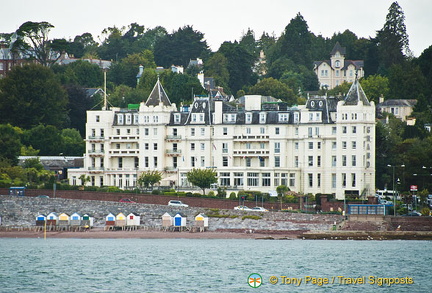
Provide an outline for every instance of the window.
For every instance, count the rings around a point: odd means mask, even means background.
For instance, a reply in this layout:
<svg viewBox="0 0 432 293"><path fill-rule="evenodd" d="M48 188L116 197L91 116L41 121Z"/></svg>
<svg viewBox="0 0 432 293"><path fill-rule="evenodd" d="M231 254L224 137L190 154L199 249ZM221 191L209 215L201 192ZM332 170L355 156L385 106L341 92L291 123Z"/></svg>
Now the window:
<svg viewBox="0 0 432 293"><path fill-rule="evenodd" d="M123 114L117 114L117 122L119 125L123 125L124 119L122 118L124 118Z"/></svg>
<svg viewBox="0 0 432 293"><path fill-rule="evenodd" d="M321 156L317 156L317 167L321 167Z"/></svg>
<svg viewBox="0 0 432 293"><path fill-rule="evenodd" d="M193 156L191 158L191 167L195 167L196 158Z"/></svg>
<svg viewBox="0 0 432 293"><path fill-rule="evenodd" d="M153 149L156 150L158 149L157 143L154 143L154 145Z"/></svg>
<svg viewBox="0 0 432 293"><path fill-rule="evenodd" d="M265 158L260 156L259 155L259 159L260 167L265 167Z"/></svg>
<svg viewBox="0 0 432 293"><path fill-rule="evenodd" d="M139 118L138 114L133 114L133 116L134 122L132 122L136 125L139 124Z"/></svg>
<svg viewBox="0 0 432 293"><path fill-rule="evenodd" d="M336 188L336 174L334 173L332 173L332 188Z"/></svg>
<svg viewBox="0 0 432 293"><path fill-rule="evenodd" d="M158 116L153 116L153 121L154 123L158 123Z"/></svg>
<svg viewBox="0 0 432 293"><path fill-rule="evenodd" d="M334 134L336 134L336 130L337 128L336 127L332 127L332 134L336 135Z"/></svg>
<svg viewBox="0 0 432 293"><path fill-rule="evenodd" d="M317 175L317 187L321 187L321 175L319 172Z"/></svg>
<svg viewBox="0 0 432 293"><path fill-rule="evenodd" d="M265 134L265 129L266 128L262 127L260 129L260 134Z"/></svg>
<svg viewBox="0 0 432 293"><path fill-rule="evenodd" d="M259 174L257 173L247 173L247 182L248 186L258 186L259 180L258 182L259 178Z"/></svg>
<svg viewBox="0 0 432 293"><path fill-rule="evenodd" d="M346 141L342 141L342 148L345 149L347 148L347 142Z"/></svg>
<svg viewBox="0 0 432 293"><path fill-rule="evenodd" d="M145 143L145 150L149 150L149 144L147 143Z"/></svg>
<svg viewBox="0 0 432 293"><path fill-rule="evenodd" d="M191 128L191 136L195 136L195 128Z"/></svg>
<svg viewBox="0 0 432 293"><path fill-rule="evenodd" d="M262 173L262 186L270 186L271 184L271 174L269 173Z"/></svg>
<svg viewBox="0 0 432 293"><path fill-rule="evenodd" d="M246 143L245 145L246 149L251 149L251 143Z"/></svg>
<svg viewBox="0 0 432 293"><path fill-rule="evenodd" d="M119 169L123 168L123 159L124 158L120 157L118 159L118 168L121 168Z"/></svg>
<svg viewBox="0 0 432 293"><path fill-rule="evenodd" d="M241 172L234 172L234 185L237 186L243 186L243 173Z"/></svg>
<svg viewBox="0 0 432 293"><path fill-rule="evenodd" d="M287 178L287 173L282 173L281 176L282 177L281 181L281 185L285 185L286 186L288 185Z"/></svg>
<svg viewBox="0 0 432 293"><path fill-rule="evenodd" d="M342 166L347 166L347 159L346 155L342 155Z"/></svg>
<svg viewBox="0 0 432 293"><path fill-rule="evenodd" d="M357 133L356 128L356 126L352 126L352 132L353 134Z"/></svg>
<svg viewBox="0 0 432 293"><path fill-rule="evenodd" d="M139 159L140 158L136 157L134 159L134 167L137 168L139 167Z"/></svg>
<svg viewBox="0 0 432 293"><path fill-rule="evenodd" d="M248 124L252 123L252 113L246 113L245 120L246 123Z"/></svg>
<svg viewBox="0 0 432 293"><path fill-rule="evenodd" d="M352 141L352 149L356 149L356 141Z"/></svg>
<svg viewBox="0 0 432 293"><path fill-rule="evenodd" d="M154 163L154 168L157 168L158 166L158 157L155 156L153 159Z"/></svg>
<svg viewBox="0 0 432 293"><path fill-rule="evenodd" d="M245 163L246 167L251 167L251 158L247 157L246 159L245 157Z"/></svg>
<svg viewBox="0 0 432 293"><path fill-rule="evenodd" d="M147 169L149 166L149 159L150 158L146 157L144 159L144 164Z"/></svg>
<svg viewBox="0 0 432 293"><path fill-rule="evenodd" d="M251 134L251 128L247 127L249 128L246 128L246 134Z"/></svg>
<svg viewBox="0 0 432 293"><path fill-rule="evenodd" d="M350 183L352 183L352 187L356 187L356 175L357 174L353 173L351 175L352 182Z"/></svg>
<svg viewBox="0 0 432 293"><path fill-rule="evenodd" d="M312 137L313 132L313 128L312 127L308 127L308 137Z"/></svg>
<svg viewBox="0 0 432 293"><path fill-rule="evenodd" d="M311 150L313 149L313 142L309 142L308 145L308 149Z"/></svg>
<svg viewBox="0 0 432 293"><path fill-rule="evenodd" d="M311 189L313 186L313 175L312 173L308 173L308 185Z"/></svg>
<svg viewBox="0 0 432 293"><path fill-rule="evenodd" d="M222 152L224 153L228 153L228 143L222 143Z"/></svg>
<svg viewBox="0 0 432 293"><path fill-rule="evenodd" d="M120 149L120 144L118 142L116 145L116 149Z"/></svg>
<svg viewBox="0 0 432 293"><path fill-rule="evenodd" d="M321 142L317 142L317 149L321 149Z"/></svg>
<svg viewBox="0 0 432 293"><path fill-rule="evenodd" d="M308 166L311 167L313 166L313 156L308 156Z"/></svg>
<svg viewBox="0 0 432 293"><path fill-rule="evenodd" d="M223 129L223 135L227 135L228 133L228 129L229 128L225 127Z"/></svg>
<svg viewBox="0 0 432 293"><path fill-rule="evenodd" d="M126 129L126 133L129 135L131 132L131 130L130 129Z"/></svg>
<svg viewBox="0 0 432 293"><path fill-rule="evenodd" d="M342 133L345 134L347 133L347 127L346 126L342 126Z"/></svg>
<svg viewBox="0 0 432 293"><path fill-rule="evenodd" d="M259 116L259 123L262 124L266 123L266 113L264 112L265 113L260 113Z"/></svg>
<svg viewBox="0 0 432 293"><path fill-rule="evenodd" d="M332 142L332 149L336 149L337 143L336 142Z"/></svg>
<svg viewBox="0 0 432 293"><path fill-rule="evenodd" d="M295 129L295 135L298 136L299 134L299 129L297 126Z"/></svg>
<svg viewBox="0 0 432 293"><path fill-rule="evenodd" d="M279 156L275 156L275 167L280 167L280 157Z"/></svg>
<svg viewBox="0 0 432 293"><path fill-rule="evenodd" d="M276 135L280 134L280 130L279 127L276 127L275 129L275 133Z"/></svg>
<svg viewBox="0 0 432 293"><path fill-rule="evenodd" d="M296 112L294 114L294 123L299 123L299 114L300 113Z"/></svg>
<svg viewBox="0 0 432 293"><path fill-rule="evenodd" d="M225 156L221 159L223 159L222 164L224 167L228 167L228 158L229 157Z"/></svg>
<svg viewBox="0 0 432 293"><path fill-rule="evenodd" d="M280 153L280 142L275 142L274 145L274 152L276 153Z"/></svg>
<svg viewBox="0 0 432 293"><path fill-rule="evenodd" d="M100 122L100 116L98 115L96 115L96 122Z"/></svg>
<svg viewBox="0 0 432 293"><path fill-rule="evenodd" d="M205 157L203 156L201 156L201 167L204 167L205 165Z"/></svg>
<svg viewBox="0 0 432 293"><path fill-rule="evenodd" d="M290 173L289 181L289 185L290 187L294 187L295 185L295 173Z"/></svg>
<svg viewBox="0 0 432 293"><path fill-rule="evenodd" d="M289 114L287 113L280 113L279 112L278 117L279 122L288 122L289 118Z"/></svg>
<svg viewBox="0 0 432 293"><path fill-rule="evenodd" d="M220 185L223 186L228 186L232 185L230 183L230 173L228 172L221 172L220 174L219 172L220 181Z"/></svg>
<svg viewBox="0 0 432 293"><path fill-rule="evenodd" d="M203 151L205 150L205 143L200 143L200 150Z"/></svg>
<svg viewBox="0 0 432 293"><path fill-rule="evenodd" d="M149 130L150 129L146 128L144 130L144 135L147 136L149 135Z"/></svg>
<svg viewBox="0 0 432 293"><path fill-rule="evenodd" d="M174 122L175 124L179 124L180 122L181 115L179 113L175 113L174 116Z"/></svg>
<svg viewBox="0 0 432 293"><path fill-rule="evenodd" d="M266 149L266 144L264 143L260 143L260 149Z"/></svg>
<svg viewBox="0 0 432 293"><path fill-rule="evenodd" d="M299 166L299 161L298 156L295 156L294 163L295 167L298 168Z"/></svg>
<svg viewBox="0 0 432 293"><path fill-rule="evenodd" d="M336 156L332 156L332 167L336 167L336 161L337 163L336 159Z"/></svg>
<svg viewBox="0 0 432 293"><path fill-rule="evenodd" d="M356 165L356 155L352 155L352 166L355 167Z"/></svg>
<svg viewBox="0 0 432 293"><path fill-rule="evenodd" d="M158 135L158 129L157 128L153 128L153 135L156 136Z"/></svg>
<svg viewBox="0 0 432 293"><path fill-rule="evenodd" d="M205 128L201 128L201 136L205 136Z"/></svg>
<svg viewBox="0 0 432 293"><path fill-rule="evenodd" d="M130 125L132 122L132 118L131 114L127 114L125 115L126 119L126 124Z"/></svg>

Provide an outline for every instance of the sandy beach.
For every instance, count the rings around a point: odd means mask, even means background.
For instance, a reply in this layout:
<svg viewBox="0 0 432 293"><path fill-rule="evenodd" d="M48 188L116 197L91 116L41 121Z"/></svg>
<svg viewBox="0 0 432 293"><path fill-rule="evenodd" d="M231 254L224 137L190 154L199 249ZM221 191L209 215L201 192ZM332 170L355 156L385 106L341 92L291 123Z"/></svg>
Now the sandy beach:
<svg viewBox="0 0 432 293"><path fill-rule="evenodd" d="M129 239L133 238L138 239L172 239L176 238L195 239L276 239L293 239L297 238L298 233L293 233L289 231L285 233L278 232L265 234L259 233L230 232L218 231L194 232L186 232L188 231L179 232L147 230L123 231L104 231L103 228L95 228L85 232L57 231L50 231L46 232L46 238L68 238L91 239ZM4 231L0 231L0 238L44 238L44 231L31 231L27 230L21 231Z"/></svg>

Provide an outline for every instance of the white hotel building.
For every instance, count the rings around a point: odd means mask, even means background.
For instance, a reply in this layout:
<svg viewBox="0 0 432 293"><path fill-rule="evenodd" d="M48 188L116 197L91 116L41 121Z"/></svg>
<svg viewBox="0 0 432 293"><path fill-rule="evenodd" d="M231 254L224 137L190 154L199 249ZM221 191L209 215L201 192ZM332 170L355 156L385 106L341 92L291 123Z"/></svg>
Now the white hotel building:
<svg viewBox="0 0 432 293"><path fill-rule="evenodd" d="M267 192L274 191L278 185L285 185L294 191L305 194L310 193L335 194L338 199L343 199L346 194L371 195L375 192L375 105L367 99L360 85L356 79L345 99L341 100L334 97L314 97L308 99L306 105L291 108L269 97L249 96L242 97L239 105L233 105L221 99L198 98L188 107L177 108L169 99L159 81L146 101L134 108L124 109L117 108L87 111L86 150L83 169L68 169L69 184L80 185L79 176L84 174L92 179L86 184L97 186L116 186L123 189L135 188L137 178L143 171L154 170L163 171L162 186L178 185L182 188L190 187L185 174L193 168L214 168L217 172L219 186L227 188L227 193L248 190Z"/></svg>

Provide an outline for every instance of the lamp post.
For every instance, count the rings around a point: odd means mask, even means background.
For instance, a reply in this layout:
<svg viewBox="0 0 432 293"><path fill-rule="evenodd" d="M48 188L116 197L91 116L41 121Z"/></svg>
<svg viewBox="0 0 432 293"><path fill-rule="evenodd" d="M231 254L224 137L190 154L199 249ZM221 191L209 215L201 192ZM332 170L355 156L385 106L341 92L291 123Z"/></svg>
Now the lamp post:
<svg viewBox="0 0 432 293"><path fill-rule="evenodd" d="M392 179L393 189L392 187L393 193L393 204L394 216L396 216L396 200L395 183L395 167L399 167L404 168L405 166L404 164L397 166L388 164L387 167L391 167L392 169Z"/></svg>

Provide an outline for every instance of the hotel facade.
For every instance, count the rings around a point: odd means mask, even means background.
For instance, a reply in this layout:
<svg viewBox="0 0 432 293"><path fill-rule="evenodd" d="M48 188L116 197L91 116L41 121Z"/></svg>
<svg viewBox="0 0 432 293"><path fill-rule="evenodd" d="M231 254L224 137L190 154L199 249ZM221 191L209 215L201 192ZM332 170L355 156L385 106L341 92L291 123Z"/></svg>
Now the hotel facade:
<svg viewBox="0 0 432 293"><path fill-rule="evenodd" d="M243 96L238 103L230 103L221 98L196 97L191 105L178 107L171 103L161 84L157 82L147 101L124 109L116 108L88 111L86 127L86 153L84 159L84 168L68 170L69 184L81 185L79 177L83 174L91 178L87 185L100 186L116 186L122 189L133 189L141 173L150 170L163 171L161 186L179 186L182 190L191 187L185 174L194 168L212 168L217 172L218 186L226 188L228 194L242 190L271 193L280 185L286 185L293 191L305 194L334 194L339 200L348 195L367 196L375 193L375 105L367 99L359 83L356 79L344 100L333 97L310 97L305 105L291 107L270 97L254 96Z"/></svg>

